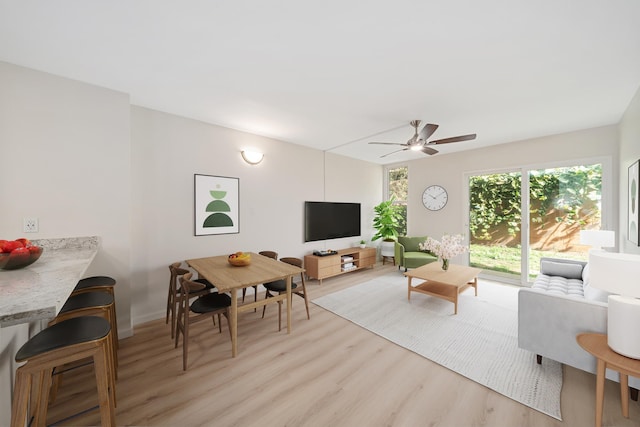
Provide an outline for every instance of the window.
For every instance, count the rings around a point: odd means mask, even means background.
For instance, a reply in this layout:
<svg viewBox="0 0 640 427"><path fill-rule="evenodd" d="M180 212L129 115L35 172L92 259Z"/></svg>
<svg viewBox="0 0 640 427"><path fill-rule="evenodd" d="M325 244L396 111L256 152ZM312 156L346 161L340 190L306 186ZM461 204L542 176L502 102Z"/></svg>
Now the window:
<svg viewBox="0 0 640 427"><path fill-rule="evenodd" d="M402 219L398 228L398 234L403 236L406 235L407 227L407 211L408 189L408 167L404 166L389 168L387 171L388 188L387 195L388 199L394 198L395 200L394 204L400 206L400 211Z"/></svg>
<svg viewBox="0 0 640 427"><path fill-rule="evenodd" d="M489 274L506 278L510 277L524 284L538 273L540 256L586 260L589 247L579 244L579 230L584 229L608 229L604 220L610 200L603 200L603 195L611 193L605 189L610 185L609 161L595 159L578 164L538 167L524 167L518 170L468 176L469 205L470 265L482 268Z"/></svg>

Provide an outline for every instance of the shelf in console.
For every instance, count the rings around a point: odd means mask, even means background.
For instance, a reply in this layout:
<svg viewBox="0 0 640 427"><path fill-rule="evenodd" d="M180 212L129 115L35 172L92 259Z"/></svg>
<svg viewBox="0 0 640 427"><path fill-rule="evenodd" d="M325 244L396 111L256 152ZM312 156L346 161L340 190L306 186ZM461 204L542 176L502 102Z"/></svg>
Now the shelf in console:
<svg viewBox="0 0 640 427"><path fill-rule="evenodd" d="M323 279L358 270L369 267L373 268L376 261L376 248L364 248L355 247L337 250L335 255L326 255L322 256L314 255L306 255L304 261L306 273L309 279L318 279L321 285ZM351 263L352 267L346 266Z"/></svg>

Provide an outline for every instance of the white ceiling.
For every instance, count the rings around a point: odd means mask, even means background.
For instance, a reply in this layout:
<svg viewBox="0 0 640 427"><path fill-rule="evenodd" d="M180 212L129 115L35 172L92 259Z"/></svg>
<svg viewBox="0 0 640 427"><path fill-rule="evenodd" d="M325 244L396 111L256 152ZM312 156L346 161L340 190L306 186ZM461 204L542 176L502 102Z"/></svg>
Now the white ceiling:
<svg viewBox="0 0 640 427"><path fill-rule="evenodd" d="M367 144L372 141L404 142L414 134L408 122L414 119L441 125L431 140L477 132L477 140L439 146L440 155L454 151L617 123L640 85L640 0L360 0L326 0L313 2L301 0L103 0L0 0L0 60L129 93L133 104L382 164L423 157L423 153L405 152L379 158L395 148Z"/></svg>

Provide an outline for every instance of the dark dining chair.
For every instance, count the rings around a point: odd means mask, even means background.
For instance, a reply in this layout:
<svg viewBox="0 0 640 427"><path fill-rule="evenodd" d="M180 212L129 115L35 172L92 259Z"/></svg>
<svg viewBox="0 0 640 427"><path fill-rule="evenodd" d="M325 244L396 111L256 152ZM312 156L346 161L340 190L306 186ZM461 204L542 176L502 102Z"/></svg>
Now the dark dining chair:
<svg viewBox="0 0 640 427"><path fill-rule="evenodd" d="M166 318L166 324L171 320L171 338L173 339L175 335L176 319L176 315L178 307L181 290L180 286L178 282L178 277L190 272L190 271L181 267L182 262L175 262L169 266L170 274L170 279L168 291ZM203 284L204 288L199 292L193 293L191 297L195 297L215 291L215 288L208 280L201 278L193 281Z"/></svg>
<svg viewBox="0 0 640 427"><path fill-rule="evenodd" d="M229 320L229 308L231 304L231 298L226 294L221 294L217 292L212 292L199 296L190 304L190 299L206 288L204 284L191 280L192 273L187 273L179 278L181 288L181 292L179 298L178 310L176 322L175 348L178 347L181 332L183 336L183 370L187 371L188 361L188 353L189 333L190 325L197 322L211 318L215 327L215 317L217 314L218 320L218 324L220 333L222 332L221 315L226 316L231 338L231 332Z"/></svg>
<svg viewBox="0 0 640 427"><path fill-rule="evenodd" d="M308 299L304 277L304 273L300 272L301 281L298 283L292 282L291 286L292 294L298 295L304 299L307 317L310 321L310 315L309 310ZM282 279L276 281L263 284L266 289L265 299L275 296L277 294L282 294L286 293L286 280ZM291 257L284 257L279 259L281 261L301 268L303 267L303 263L302 259ZM279 332L281 329L281 324L282 302L279 300L278 305ZM263 308L263 312L262 317L264 317L266 310L266 304Z"/></svg>
<svg viewBox="0 0 640 427"><path fill-rule="evenodd" d="M277 260L278 256L277 252L273 251L260 251L259 254L273 259ZM256 286L253 286L254 290L254 301L256 301L257 303L258 285L254 285ZM246 288L242 288L242 300L244 303L246 292Z"/></svg>

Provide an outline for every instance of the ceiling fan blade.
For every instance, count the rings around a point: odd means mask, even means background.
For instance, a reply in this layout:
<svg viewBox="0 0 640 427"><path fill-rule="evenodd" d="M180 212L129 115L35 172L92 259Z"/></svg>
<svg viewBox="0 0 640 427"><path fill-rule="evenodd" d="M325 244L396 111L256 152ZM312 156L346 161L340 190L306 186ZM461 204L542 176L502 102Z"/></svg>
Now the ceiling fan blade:
<svg viewBox="0 0 640 427"><path fill-rule="evenodd" d="M426 141L429 137L431 137L434 132L438 129L439 125L435 124L426 124L420 132L419 135L419 139Z"/></svg>
<svg viewBox="0 0 640 427"><path fill-rule="evenodd" d="M430 141L429 144L443 144L457 142L463 141L472 140L476 138L476 134L467 134L469 135L464 135L460 136L447 138L433 141Z"/></svg>
<svg viewBox="0 0 640 427"><path fill-rule="evenodd" d="M405 151L409 149L408 148L404 148L404 149L397 150L383 155L379 157L382 158L390 155L401 151Z"/></svg>
<svg viewBox="0 0 640 427"><path fill-rule="evenodd" d="M379 142L369 142L369 144L386 145L394 145L401 146L405 146L408 144L397 143Z"/></svg>
<svg viewBox="0 0 640 427"><path fill-rule="evenodd" d="M423 146L420 151L421 151L426 154L431 155L438 153L438 150L432 148L427 146Z"/></svg>

